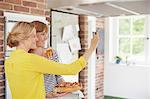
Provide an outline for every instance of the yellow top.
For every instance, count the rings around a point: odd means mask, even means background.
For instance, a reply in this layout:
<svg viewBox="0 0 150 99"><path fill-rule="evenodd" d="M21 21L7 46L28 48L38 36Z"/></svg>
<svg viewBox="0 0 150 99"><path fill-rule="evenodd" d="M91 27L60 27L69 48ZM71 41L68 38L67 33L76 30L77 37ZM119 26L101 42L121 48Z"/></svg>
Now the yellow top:
<svg viewBox="0 0 150 99"><path fill-rule="evenodd" d="M7 77L10 88L12 95L12 99L45 99L45 92L44 83L43 74L47 73L51 74L62 75L74 75L76 74L85 67L86 63L84 57L81 57L76 61L70 64L63 64L52 61L40 56L34 54L28 53L22 50L16 50L12 52L10 56L5 62L5 69L6 77Z"/></svg>

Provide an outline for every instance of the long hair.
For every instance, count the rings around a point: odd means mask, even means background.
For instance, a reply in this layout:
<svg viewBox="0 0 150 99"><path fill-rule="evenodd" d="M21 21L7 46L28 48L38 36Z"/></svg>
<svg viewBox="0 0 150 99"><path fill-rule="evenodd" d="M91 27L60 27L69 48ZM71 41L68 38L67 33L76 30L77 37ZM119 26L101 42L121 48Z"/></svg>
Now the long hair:
<svg viewBox="0 0 150 99"><path fill-rule="evenodd" d="M33 24L28 22L22 22L23 21L16 23L16 24L12 29L7 38L7 45L12 48L13 47L17 47L18 46L20 41L25 40L29 38L32 32L35 28Z"/></svg>

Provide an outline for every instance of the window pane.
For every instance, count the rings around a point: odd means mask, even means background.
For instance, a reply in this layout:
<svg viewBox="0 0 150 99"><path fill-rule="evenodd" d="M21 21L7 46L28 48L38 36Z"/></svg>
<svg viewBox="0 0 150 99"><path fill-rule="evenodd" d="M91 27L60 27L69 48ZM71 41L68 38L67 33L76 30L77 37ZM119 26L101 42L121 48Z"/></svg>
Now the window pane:
<svg viewBox="0 0 150 99"><path fill-rule="evenodd" d="M122 55L126 54L130 54L130 39L128 38L120 38L119 41L119 54Z"/></svg>
<svg viewBox="0 0 150 99"><path fill-rule="evenodd" d="M133 55L143 55L144 53L144 39L142 38L135 38L136 39L133 39L132 43L133 45L132 48L133 46L132 53L133 51Z"/></svg>
<svg viewBox="0 0 150 99"><path fill-rule="evenodd" d="M122 35L126 35L130 34L130 20L128 19L119 19L119 34Z"/></svg>
<svg viewBox="0 0 150 99"><path fill-rule="evenodd" d="M144 30L145 18L143 17L138 18L140 17L134 17L133 20L133 34L136 35L140 35L144 34Z"/></svg>

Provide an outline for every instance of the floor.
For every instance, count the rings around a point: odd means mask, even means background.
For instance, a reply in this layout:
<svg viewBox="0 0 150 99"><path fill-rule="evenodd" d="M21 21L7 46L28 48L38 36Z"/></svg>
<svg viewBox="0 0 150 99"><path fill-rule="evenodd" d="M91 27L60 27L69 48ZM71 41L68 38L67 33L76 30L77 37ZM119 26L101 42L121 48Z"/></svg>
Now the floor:
<svg viewBox="0 0 150 99"><path fill-rule="evenodd" d="M104 99L124 99L126 98L118 97L106 96L104 96Z"/></svg>

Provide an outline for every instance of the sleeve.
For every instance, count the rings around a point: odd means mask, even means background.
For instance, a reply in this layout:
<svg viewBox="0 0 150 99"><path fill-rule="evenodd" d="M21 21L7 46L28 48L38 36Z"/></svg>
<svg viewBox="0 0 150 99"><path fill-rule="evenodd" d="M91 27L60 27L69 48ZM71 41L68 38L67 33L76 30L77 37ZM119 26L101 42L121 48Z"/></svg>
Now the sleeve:
<svg viewBox="0 0 150 99"><path fill-rule="evenodd" d="M29 60L26 65L29 67L27 68L33 71L40 72L46 74L44 73L59 75L74 75L81 71L86 65L86 59L85 61L84 57L80 57L79 59L74 62L70 64L64 64L60 63L50 60L47 59L43 57L37 55L31 54L29 55Z"/></svg>
<svg viewBox="0 0 150 99"><path fill-rule="evenodd" d="M53 49L52 48L53 55L52 60L57 61L55 62L59 62L59 58L57 52ZM58 84L63 80L64 80L62 76L60 75L55 75L57 83Z"/></svg>
<svg viewBox="0 0 150 99"><path fill-rule="evenodd" d="M64 80L62 76L60 75L55 75L57 83L59 84L61 81L62 80Z"/></svg>

